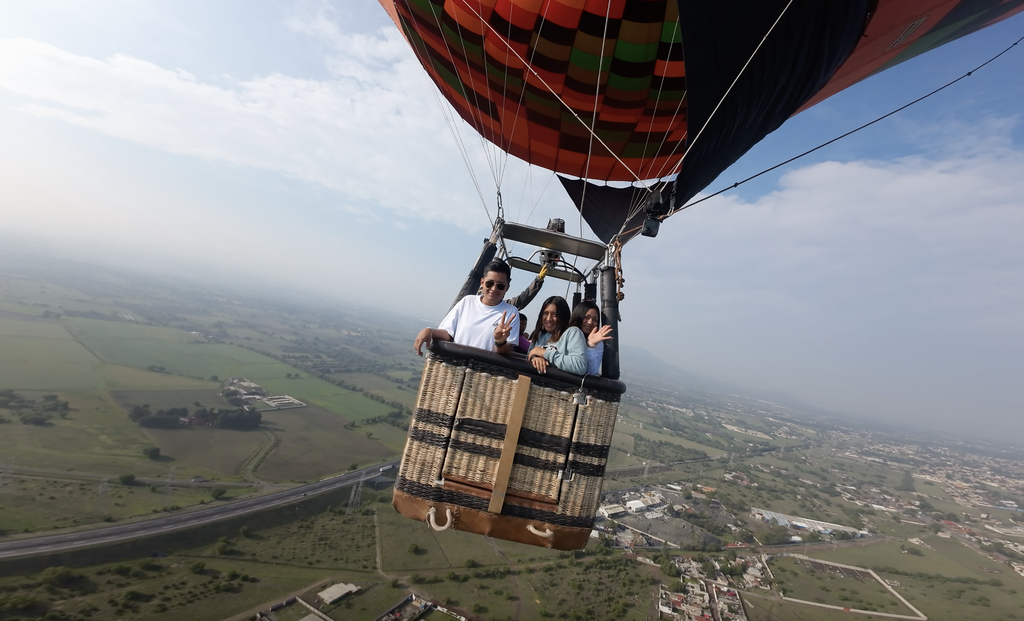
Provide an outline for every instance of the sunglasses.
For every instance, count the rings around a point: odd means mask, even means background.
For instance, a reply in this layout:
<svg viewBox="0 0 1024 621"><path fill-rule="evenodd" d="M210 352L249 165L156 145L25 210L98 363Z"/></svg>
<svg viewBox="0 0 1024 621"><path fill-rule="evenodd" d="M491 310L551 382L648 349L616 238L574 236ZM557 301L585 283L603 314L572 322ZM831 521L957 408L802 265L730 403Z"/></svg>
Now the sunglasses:
<svg viewBox="0 0 1024 621"><path fill-rule="evenodd" d="M484 286L486 289L497 288L498 291L504 291L507 287L506 283L497 282L492 280L488 280L484 282Z"/></svg>

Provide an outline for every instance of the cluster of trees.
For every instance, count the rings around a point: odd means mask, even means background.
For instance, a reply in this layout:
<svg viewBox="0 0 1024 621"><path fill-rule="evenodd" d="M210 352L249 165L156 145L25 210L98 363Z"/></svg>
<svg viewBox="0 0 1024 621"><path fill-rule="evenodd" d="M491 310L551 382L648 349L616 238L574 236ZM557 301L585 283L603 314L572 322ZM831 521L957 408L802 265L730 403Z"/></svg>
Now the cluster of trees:
<svg viewBox="0 0 1024 621"><path fill-rule="evenodd" d="M905 469L901 481L895 488L896 490L900 491L915 492L913 477L910 469Z"/></svg>
<svg viewBox="0 0 1024 621"><path fill-rule="evenodd" d="M70 309L65 309L64 314L69 317L76 317L112 321L131 321L118 311L112 311L108 314L102 313L92 310L82 311Z"/></svg>
<svg viewBox="0 0 1024 621"><path fill-rule="evenodd" d="M1024 555L1009 548L1001 541L993 540L989 542L981 544L981 548L985 550L991 550L1009 558L1020 562L1024 562Z"/></svg>
<svg viewBox="0 0 1024 621"><path fill-rule="evenodd" d="M685 520L694 525L717 536L721 536L726 535L729 531L728 527L724 524L717 521L712 517L706 515L696 514L688 514L683 516Z"/></svg>
<svg viewBox="0 0 1024 621"><path fill-rule="evenodd" d="M56 394L45 395L39 400L28 399L10 389L2 389L0 393L0 409L7 409L24 424L30 424L42 426L48 425L54 417L66 418L70 410L69 402L60 400ZM5 418L0 417L0 423L10 422Z"/></svg>
<svg viewBox="0 0 1024 621"><path fill-rule="evenodd" d="M399 404L400 409L395 409L385 415L364 419L363 424L371 425L378 423L385 423L396 427L405 431L409 430L411 412L408 408Z"/></svg>
<svg viewBox="0 0 1024 621"><path fill-rule="evenodd" d="M932 574L925 572L914 572L899 570L890 566L875 566L871 568L878 573L886 573L942 582L958 583L963 584L986 585L997 587L1003 587L1002 581L996 578L984 580L972 577L967 577L959 576L951 577L938 574Z"/></svg>
<svg viewBox="0 0 1024 621"><path fill-rule="evenodd" d="M227 429L248 430L257 429L263 420L260 412L243 408L227 409L201 407L195 410L191 417L206 421L210 426ZM152 412L148 403L140 406L133 407L129 414L129 419L144 427L173 429L184 425L182 420L190 417L189 410L185 407L162 409ZM152 460L159 456L158 451L155 457L151 457Z"/></svg>
<svg viewBox="0 0 1024 621"><path fill-rule="evenodd" d="M666 440L650 440L639 434L633 434L634 440L634 454L641 457L667 463L707 458L707 454L702 451L685 447Z"/></svg>
<svg viewBox="0 0 1024 621"><path fill-rule="evenodd" d="M779 545L789 543L791 535L789 531L785 527L773 524L766 533L761 534L759 538L763 544L767 546L774 545Z"/></svg>

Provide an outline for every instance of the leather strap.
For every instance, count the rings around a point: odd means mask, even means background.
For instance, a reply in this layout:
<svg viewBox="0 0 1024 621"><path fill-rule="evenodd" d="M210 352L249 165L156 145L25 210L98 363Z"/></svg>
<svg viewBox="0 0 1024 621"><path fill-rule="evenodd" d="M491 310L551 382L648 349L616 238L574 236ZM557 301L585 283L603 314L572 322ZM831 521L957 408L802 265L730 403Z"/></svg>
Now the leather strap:
<svg viewBox="0 0 1024 621"><path fill-rule="evenodd" d="M502 509L509 481L522 424L531 383L531 378L524 375L519 375L502 447L502 451L488 508L488 513L500 514Z"/></svg>

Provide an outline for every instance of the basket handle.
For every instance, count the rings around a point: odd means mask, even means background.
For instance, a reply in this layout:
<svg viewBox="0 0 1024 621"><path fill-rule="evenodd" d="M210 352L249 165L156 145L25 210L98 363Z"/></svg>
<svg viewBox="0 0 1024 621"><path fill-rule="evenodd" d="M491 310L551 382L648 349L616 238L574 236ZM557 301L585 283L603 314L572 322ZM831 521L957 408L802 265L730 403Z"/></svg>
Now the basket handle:
<svg viewBox="0 0 1024 621"><path fill-rule="evenodd" d="M434 530L439 532L446 530L451 527L453 521L451 509L447 508L445 509L446 515L446 523L442 526L438 526L435 520L436 511L436 507L431 507L427 512L427 521L429 526Z"/></svg>
<svg viewBox="0 0 1024 621"><path fill-rule="evenodd" d="M533 534L544 538L549 539L554 537L554 532L549 529L545 529L545 531L541 531L536 528L531 524L527 524L527 529Z"/></svg>

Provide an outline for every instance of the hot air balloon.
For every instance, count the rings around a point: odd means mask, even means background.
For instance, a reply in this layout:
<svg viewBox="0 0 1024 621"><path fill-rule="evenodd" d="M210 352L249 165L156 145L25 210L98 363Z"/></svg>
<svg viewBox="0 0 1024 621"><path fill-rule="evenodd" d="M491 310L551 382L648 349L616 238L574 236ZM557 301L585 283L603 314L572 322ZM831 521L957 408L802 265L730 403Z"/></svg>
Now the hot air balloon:
<svg viewBox="0 0 1024 621"><path fill-rule="evenodd" d="M380 0L443 97L466 123L500 151L555 173L599 242L506 221L500 207L492 232L459 297L475 292L482 267L498 253L516 268L538 272L546 264L550 275L577 283L584 296L601 300L602 322L617 328L622 246L638 234L655 237L661 224L765 136L780 127L791 116L872 75L1023 11L1023 0L559 0ZM395 490L394 507L406 516L427 521L435 529L455 528L565 550L585 546L597 505L620 393L618 347L606 346L602 377L580 377L561 372L540 378L525 361L435 341L431 348ZM540 248L529 259L509 255L506 240ZM579 256L596 262L586 272L566 259Z"/></svg>

